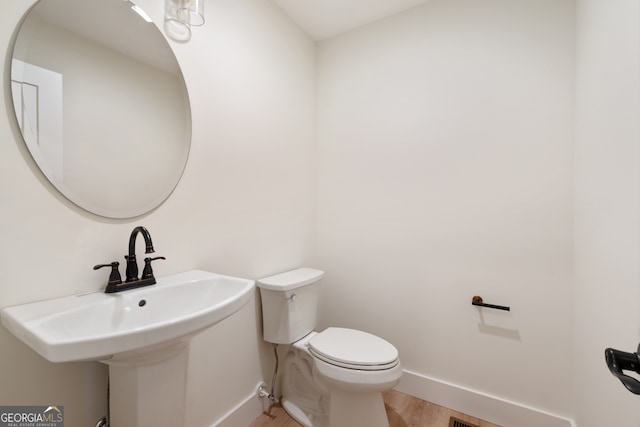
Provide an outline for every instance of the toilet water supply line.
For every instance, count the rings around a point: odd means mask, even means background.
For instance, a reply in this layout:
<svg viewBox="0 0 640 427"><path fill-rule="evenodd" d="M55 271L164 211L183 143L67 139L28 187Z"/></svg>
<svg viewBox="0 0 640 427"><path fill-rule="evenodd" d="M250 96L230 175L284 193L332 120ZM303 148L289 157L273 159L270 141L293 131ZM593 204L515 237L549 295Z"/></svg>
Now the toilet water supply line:
<svg viewBox="0 0 640 427"><path fill-rule="evenodd" d="M279 403L280 398L275 395L275 389L276 383L279 364L279 357L277 349L278 345L274 343L273 346L275 358L275 367L272 379L271 386L271 391L267 392L265 385L260 386L258 393L260 397L265 397L275 403Z"/></svg>

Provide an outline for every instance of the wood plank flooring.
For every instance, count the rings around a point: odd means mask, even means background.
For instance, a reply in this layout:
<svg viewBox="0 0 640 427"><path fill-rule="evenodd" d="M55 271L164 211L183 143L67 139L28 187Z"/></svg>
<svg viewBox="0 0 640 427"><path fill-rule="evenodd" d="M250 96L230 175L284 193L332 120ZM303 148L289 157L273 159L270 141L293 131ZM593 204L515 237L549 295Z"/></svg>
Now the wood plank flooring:
<svg viewBox="0 0 640 427"><path fill-rule="evenodd" d="M391 390L383 394L390 427L449 427L449 421L452 416L469 423L482 427L501 427L494 424L468 416L397 391ZM274 405L253 422L249 427L300 427L301 425L287 415L281 405Z"/></svg>

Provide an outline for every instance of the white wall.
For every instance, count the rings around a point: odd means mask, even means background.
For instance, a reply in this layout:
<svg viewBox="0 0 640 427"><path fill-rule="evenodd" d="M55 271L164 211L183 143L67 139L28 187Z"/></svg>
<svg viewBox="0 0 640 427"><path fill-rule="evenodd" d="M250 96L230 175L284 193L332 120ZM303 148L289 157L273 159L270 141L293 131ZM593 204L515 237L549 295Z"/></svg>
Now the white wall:
<svg viewBox="0 0 640 427"><path fill-rule="evenodd" d="M107 273L92 271L93 264L120 259L126 251L129 234L135 225L145 225L151 232L157 252L168 260L154 267L158 276L195 268L255 279L308 263L313 235L313 160L315 45L270 3L262 0L218 0L207 3L207 25L193 30L193 39L186 44L171 43L183 70L190 94L193 118L193 138L189 162L181 183L168 201L151 214L132 220L113 221L87 214L62 198L41 176L20 140L8 100L0 105L0 237L0 307L103 288ZM272 373L262 371L261 359L269 361L270 347L263 346L257 324L258 309L254 300L233 319L225 320L216 331L209 331L196 339L190 355L192 366L188 394L188 426L209 426L253 392L258 381ZM106 367L96 363L51 365L0 327L0 404L64 404L68 425L93 425L106 411ZM0 6L0 53L6 59L15 26L34 1L6 0ZM142 0L138 2L158 23L163 21L164 1ZM1 98L9 99L8 67L5 63Z"/></svg>
<svg viewBox="0 0 640 427"><path fill-rule="evenodd" d="M576 285L575 289L576 327L575 342L576 420L579 427L595 427L619 425L639 426L638 397L628 392L607 370L604 359L604 350L607 346L634 353L640 338L639 240L640 198L640 153L639 149L640 125L639 64L640 8L637 1L577 0L577 30L576 179L576 222L575 233Z"/></svg>
<svg viewBox="0 0 640 427"><path fill-rule="evenodd" d="M404 13L319 44L318 71L318 266L327 271L321 317L322 326L334 324L370 330L397 345L405 370L563 416L571 416L572 264L574 45L574 3L569 0L515 1L434 0ZM475 309L470 302L475 294L483 296L486 302L511 306L511 313Z"/></svg>

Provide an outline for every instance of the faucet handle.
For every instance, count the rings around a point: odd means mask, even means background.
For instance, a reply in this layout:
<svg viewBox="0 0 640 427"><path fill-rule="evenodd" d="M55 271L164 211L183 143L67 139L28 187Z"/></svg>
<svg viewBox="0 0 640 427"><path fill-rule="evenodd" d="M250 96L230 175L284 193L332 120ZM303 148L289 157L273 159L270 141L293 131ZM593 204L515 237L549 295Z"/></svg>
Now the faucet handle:
<svg viewBox="0 0 640 427"><path fill-rule="evenodd" d="M119 265L119 262L115 261L109 264L101 264L93 266L94 271L104 267L111 267L112 269L109 278L107 286L113 286L123 283L118 269Z"/></svg>
<svg viewBox="0 0 640 427"><path fill-rule="evenodd" d="M158 256L160 257L156 257L152 258L148 257L144 259L145 263L145 267L144 267L141 279L147 279L154 278L151 262L160 259L165 260L166 258L162 256Z"/></svg>

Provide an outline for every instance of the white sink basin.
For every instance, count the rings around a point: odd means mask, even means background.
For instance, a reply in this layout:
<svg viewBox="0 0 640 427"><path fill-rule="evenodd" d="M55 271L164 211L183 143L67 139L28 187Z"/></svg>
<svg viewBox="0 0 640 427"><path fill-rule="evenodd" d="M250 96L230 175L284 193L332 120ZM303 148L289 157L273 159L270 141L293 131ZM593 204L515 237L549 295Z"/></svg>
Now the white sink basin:
<svg viewBox="0 0 640 427"><path fill-rule="evenodd" d="M132 353L138 356L147 352L151 354L186 341L190 337L222 320L237 311L252 298L255 281L194 270L174 275L158 278L156 285L112 294L99 292L76 296L70 296L5 308L1 312L1 321L6 328L46 359L52 362L65 362L86 360L109 361Z"/></svg>

